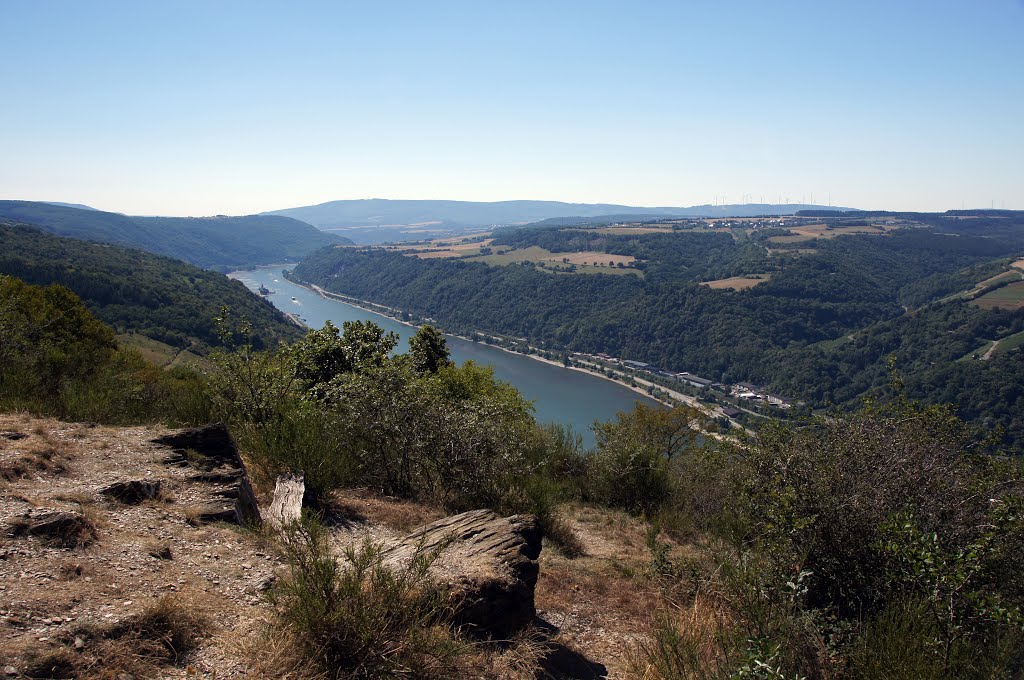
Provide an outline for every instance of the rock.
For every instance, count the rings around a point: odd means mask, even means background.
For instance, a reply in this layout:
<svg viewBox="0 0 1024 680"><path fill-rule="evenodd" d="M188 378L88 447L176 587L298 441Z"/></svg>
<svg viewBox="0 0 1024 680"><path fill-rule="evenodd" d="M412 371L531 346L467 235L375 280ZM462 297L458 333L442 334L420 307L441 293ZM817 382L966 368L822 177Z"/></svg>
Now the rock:
<svg viewBox="0 0 1024 680"><path fill-rule="evenodd" d="M214 423L202 427L185 429L172 434L161 436L151 441L170 447L176 455L186 460L189 464L209 470L225 465L232 467L241 467L241 461L226 426L222 423ZM189 456L189 452L194 452L198 456ZM170 457L166 462L171 462Z"/></svg>
<svg viewBox="0 0 1024 680"><path fill-rule="evenodd" d="M170 546L166 544L161 544L152 547L148 552L149 555L155 558L163 560L171 560L173 556Z"/></svg>
<svg viewBox="0 0 1024 680"><path fill-rule="evenodd" d="M277 477L272 504L265 516L265 520L278 530L297 522L301 519L301 512L305 493L304 474L286 474Z"/></svg>
<svg viewBox="0 0 1024 680"><path fill-rule="evenodd" d="M13 536L33 536L41 538L48 545L70 548L88 545L96 536L96 531L92 524L80 513L61 511L44 510L42 511L31 511L23 516L12 521L9 526L9 533Z"/></svg>
<svg viewBox="0 0 1024 680"><path fill-rule="evenodd" d="M430 573L449 593L448 601L453 610L456 624L465 626L484 637L507 637L535 619L534 591L539 570L538 559L541 549L542 530L537 518L531 515L519 515L503 518L489 510L476 510L445 518L426 525L414 531L385 553L383 564L394 567L405 565L420 551L441 550L439 558L431 565Z"/></svg>
<svg viewBox="0 0 1024 680"><path fill-rule="evenodd" d="M17 676L19 673L17 668L8 665L4 667L4 674L8 676Z"/></svg>
<svg viewBox="0 0 1024 680"><path fill-rule="evenodd" d="M85 643L84 639L80 637L76 637L73 644L74 648L79 650L85 648Z"/></svg>
<svg viewBox="0 0 1024 680"><path fill-rule="evenodd" d="M210 493L218 498L194 510L190 520L194 523L205 523L221 521L258 525L261 521L260 511L243 462L225 425L220 422L198 428L187 429L151 440L155 443L171 447L174 453L165 459L166 464L197 467L204 472L195 476L194 480L217 485Z"/></svg>
<svg viewBox="0 0 1024 680"><path fill-rule="evenodd" d="M132 480L117 482L100 490L100 494L127 504L138 504L145 500L159 498L161 491L161 480Z"/></svg>

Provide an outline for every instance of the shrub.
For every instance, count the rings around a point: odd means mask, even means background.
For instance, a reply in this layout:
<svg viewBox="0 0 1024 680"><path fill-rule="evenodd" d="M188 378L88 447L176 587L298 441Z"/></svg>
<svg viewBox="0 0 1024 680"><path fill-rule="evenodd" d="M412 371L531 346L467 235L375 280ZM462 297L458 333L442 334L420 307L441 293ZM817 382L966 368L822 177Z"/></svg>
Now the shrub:
<svg viewBox="0 0 1024 680"><path fill-rule="evenodd" d="M456 637L447 626L449 619L442 595L429 578L428 570L437 553L421 553L404 566L389 567L384 564L381 547L369 541L358 547L348 547L342 561L332 556L326 531L314 522L306 521L288 531L284 546L289 565L289 576L272 592L279 625L291 633L307 658L313 661L323 673L335 678L381 678L403 676L426 678L457 677L458 660L469 652L469 648Z"/></svg>

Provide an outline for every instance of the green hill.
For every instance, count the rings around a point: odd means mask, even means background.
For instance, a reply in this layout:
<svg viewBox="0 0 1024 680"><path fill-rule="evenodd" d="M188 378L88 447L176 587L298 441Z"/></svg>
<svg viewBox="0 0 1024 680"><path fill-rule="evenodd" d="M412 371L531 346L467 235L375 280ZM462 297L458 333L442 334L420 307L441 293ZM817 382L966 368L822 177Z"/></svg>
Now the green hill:
<svg viewBox="0 0 1024 680"><path fill-rule="evenodd" d="M293 340L301 335L300 330L269 303L248 291L244 285L219 273L202 269L177 260L141 251L53 236L31 226L0 220L0 274L7 274L36 285L61 284L75 292L98 318L122 333L137 333L179 349L189 348L200 352L219 343L213 320L223 304L236 316L248 318L253 326L254 345L273 346L280 340Z"/></svg>
<svg viewBox="0 0 1024 680"><path fill-rule="evenodd" d="M225 270L299 260L322 246L352 243L348 239L325 233L306 223L287 217L268 215L199 217L135 217L114 213L47 203L20 201L0 201L0 217L38 226L57 235L136 248L186 261L201 267Z"/></svg>

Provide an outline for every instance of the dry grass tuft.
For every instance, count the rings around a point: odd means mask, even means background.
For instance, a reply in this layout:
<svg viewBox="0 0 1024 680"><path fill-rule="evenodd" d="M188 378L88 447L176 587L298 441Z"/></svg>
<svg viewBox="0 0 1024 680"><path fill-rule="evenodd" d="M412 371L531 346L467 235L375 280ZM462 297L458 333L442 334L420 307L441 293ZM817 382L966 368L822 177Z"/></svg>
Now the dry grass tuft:
<svg viewBox="0 0 1024 680"><path fill-rule="evenodd" d="M444 517L445 513L436 507L408 500L376 496L357 490L337 494L329 501L330 513L358 521L382 525L400 533L406 533L418 527Z"/></svg>
<svg viewBox="0 0 1024 680"><path fill-rule="evenodd" d="M175 597L165 596L156 603L138 614L110 626L96 627L86 626L78 628L74 634L86 641L82 652L74 657L75 677L119 677L124 674L136 677L151 677L162 667L181 663L189 652L196 648L200 640L208 633L210 626L207 618L197 613L191 605Z"/></svg>
<svg viewBox="0 0 1024 680"><path fill-rule="evenodd" d="M32 441L25 447L22 454L0 464L0 476L7 481L12 481L28 477L34 474L65 474L68 470L67 464L69 457L66 445L45 440L43 441Z"/></svg>

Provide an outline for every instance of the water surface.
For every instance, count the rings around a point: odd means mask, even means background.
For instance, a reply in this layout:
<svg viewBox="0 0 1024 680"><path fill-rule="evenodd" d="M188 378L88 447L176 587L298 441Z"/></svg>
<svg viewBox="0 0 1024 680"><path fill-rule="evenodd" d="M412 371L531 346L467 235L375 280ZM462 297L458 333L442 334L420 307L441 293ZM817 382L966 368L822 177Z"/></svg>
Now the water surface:
<svg viewBox="0 0 1024 680"><path fill-rule="evenodd" d="M593 446L594 440L590 427L595 420L610 420L618 411L631 409L637 400L653 406L656 402L621 385L584 373L545 363L480 343L476 343L448 335L447 342L453 360L461 364L468 360L492 366L497 377L516 386L525 397L533 401L538 421L563 423L583 436L586 447ZM280 265L230 273L255 292L261 284L275 292L266 297L278 308L297 315L310 327L321 328L328 319L340 328L344 321L369 320L401 336L399 351L407 351L407 340L415 333L415 329L390 318L336 300L324 298L283 278Z"/></svg>

